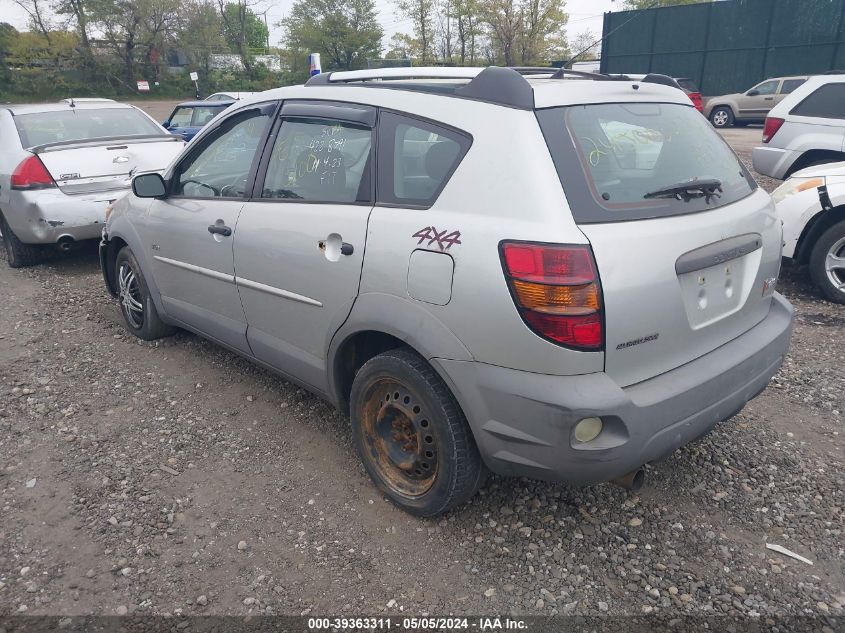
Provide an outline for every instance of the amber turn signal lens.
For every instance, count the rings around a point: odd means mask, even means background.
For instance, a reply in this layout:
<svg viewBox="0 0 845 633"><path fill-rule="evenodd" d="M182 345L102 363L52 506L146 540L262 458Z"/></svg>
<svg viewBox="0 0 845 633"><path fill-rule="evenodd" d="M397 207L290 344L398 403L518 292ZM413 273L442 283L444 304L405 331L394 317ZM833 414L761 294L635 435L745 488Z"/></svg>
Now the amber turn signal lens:
<svg viewBox="0 0 845 633"><path fill-rule="evenodd" d="M577 286L554 286L513 280L512 284L519 303L521 307L547 314L569 315L588 314L597 311L600 307L599 295L597 285L593 283Z"/></svg>

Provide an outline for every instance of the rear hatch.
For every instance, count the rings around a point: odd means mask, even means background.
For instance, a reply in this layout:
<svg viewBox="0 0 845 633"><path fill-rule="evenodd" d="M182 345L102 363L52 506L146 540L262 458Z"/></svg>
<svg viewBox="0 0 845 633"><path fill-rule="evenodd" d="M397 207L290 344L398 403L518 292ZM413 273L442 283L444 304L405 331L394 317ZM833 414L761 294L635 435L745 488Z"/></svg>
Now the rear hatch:
<svg viewBox="0 0 845 633"><path fill-rule="evenodd" d="M136 109L127 107L85 108L80 105L66 110L21 114L14 117L22 145L38 156L62 191L69 194L98 192L127 188L130 176L137 171L164 169L184 145L181 139L168 134L158 125Z"/></svg>
<svg viewBox="0 0 845 633"><path fill-rule="evenodd" d="M537 113L576 222L591 244L601 280L605 315L605 370L622 386L637 383L685 364L738 337L765 318L769 310L780 263L781 226L769 196L758 188L735 154L693 108L679 104L619 103L551 108Z"/></svg>

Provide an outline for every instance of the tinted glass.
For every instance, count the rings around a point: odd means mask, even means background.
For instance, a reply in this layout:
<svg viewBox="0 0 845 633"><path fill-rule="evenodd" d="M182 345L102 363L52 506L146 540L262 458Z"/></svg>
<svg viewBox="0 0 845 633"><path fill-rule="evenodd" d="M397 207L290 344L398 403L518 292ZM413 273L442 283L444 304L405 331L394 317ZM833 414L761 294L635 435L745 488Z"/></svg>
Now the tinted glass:
<svg viewBox="0 0 845 633"><path fill-rule="evenodd" d="M690 92L699 92L698 88L695 82L689 79L684 78L680 78L676 80L683 90Z"/></svg>
<svg viewBox="0 0 845 633"><path fill-rule="evenodd" d="M380 131L379 201L396 204L431 205L470 146L469 138L457 132L432 124L390 113L383 113L379 121Z"/></svg>
<svg viewBox="0 0 845 633"><path fill-rule="evenodd" d="M845 119L845 83L831 83L820 87L791 110L790 114L802 116L836 119Z"/></svg>
<svg viewBox="0 0 845 633"><path fill-rule="evenodd" d="M244 197L251 169L259 143L262 139L270 117L254 110L224 121L220 127L203 140L203 144L180 165L175 179L173 194L201 198L212 197Z"/></svg>
<svg viewBox="0 0 845 633"><path fill-rule="evenodd" d="M201 127L205 125L214 118L214 117L225 109L221 107L212 107L198 107L194 108L194 112L193 125L196 126Z"/></svg>
<svg viewBox="0 0 845 633"><path fill-rule="evenodd" d="M190 127L193 114L193 108L183 107L175 109L169 120L171 127Z"/></svg>
<svg viewBox="0 0 845 633"><path fill-rule="evenodd" d="M577 222L604 222L681 214L716 208L738 200L750 194L756 186L736 156L702 116L693 108L675 104L608 104L562 107L538 111L537 115ZM675 185L710 179L721 181L722 193L708 199L700 197L685 201L674 196L651 198L646 196Z"/></svg>
<svg viewBox="0 0 845 633"><path fill-rule="evenodd" d="M789 94L802 85L806 82L806 79L792 79L790 80L784 80L784 81L781 87L781 94Z"/></svg>
<svg viewBox="0 0 845 633"><path fill-rule="evenodd" d="M98 138L149 135L168 135L160 126L136 110L128 108L98 109L83 109L78 107L74 110L47 112L15 115L14 119L23 147L30 147L50 143L93 139Z"/></svg>
<svg viewBox="0 0 845 633"><path fill-rule="evenodd" d="M262 198L285 199L324 202L347 202L366 201L370 199L370 185L369 166L371 159L372 133L371 129L343 123L320 120L298 120L290 119L283 121L269 160L262 194Z"/></svg>
<svg viewBox="0 0 845 633"><path fill-rule="evenodd" d="M778 80L768 81L760 84L751 90L755 90L761 95L769 95L774 94L777 90L779 82Z"/></svg>

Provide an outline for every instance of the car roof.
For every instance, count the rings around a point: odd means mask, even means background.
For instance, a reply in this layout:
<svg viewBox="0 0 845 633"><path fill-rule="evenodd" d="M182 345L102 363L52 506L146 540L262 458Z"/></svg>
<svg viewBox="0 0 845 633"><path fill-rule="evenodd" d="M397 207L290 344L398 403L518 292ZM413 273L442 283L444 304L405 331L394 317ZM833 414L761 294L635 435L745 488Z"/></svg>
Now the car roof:
<svg viewBox="0 0 845 633"><path fill-rule="evenodd" d="M74 99L72 106L69 100L63 100L59 102L51 103L9 104L1 106L8 110L14 115L37 113L80 110L119 109L135 109L134 106L110 100L104 100Z"/></svg>
<svg viewBox="0 0 845 633"><path fill-rule="evenodd" d="M196 100L191 101L187 101L179 103L174 107L217 107L224 108L236 102L235 100L220 100L216 101Z"/></svg>
<svg viewBox="0 0 845 633"><path fill-rule="evenodd" d="M691 105L685 93L676 88L656 83L662 75L642 80L633 80L626 76L616 76L554 68L509 68L492 66L484 68L474 67L425 67L391 68L321 74L311 78L304 87L280 88L260 93L239 104L253 103L268 99L305 98L337 99L344 93L350 98L340 100L360 99L370 90L387 88L406 93L391 100L408 100L416 92L444 98L459 98L527 110L565 105L612 102L655 101ZM363 104L373 100L362 99ZM347 92L354 89L354 96Z"/></svg>

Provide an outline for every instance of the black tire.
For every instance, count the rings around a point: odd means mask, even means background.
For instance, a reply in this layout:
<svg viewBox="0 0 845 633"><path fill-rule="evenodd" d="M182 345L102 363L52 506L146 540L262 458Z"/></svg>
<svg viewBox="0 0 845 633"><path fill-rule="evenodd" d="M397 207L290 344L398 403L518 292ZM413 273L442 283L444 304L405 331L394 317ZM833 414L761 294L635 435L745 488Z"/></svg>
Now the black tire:
<svg viewBox="0 0 845 633"><path fill-rule="evenodd" d="M812 249L809 260L809 270L812 281L827 299L836 303L845 304L845 268L837 268L831 271L828 270L828 257L837 257L845 260L845 221L840 221L824 231L816 241Z"/></svg>
<svg viewBox="0 0 845 633"><path fill-rule="evenodd" d="M39 245L34 245L23 243L12 231L2 214L0 214L0 232L5 249L7 263L12 268L19 268L36 264L41 262L44 258L44 248Z"/></svg>
<svg viewBox="0 0 845 633"><path fill-rule="evenodd" d="M426 517L435 516L463 503L474 496L485 480L487 473L468 424L452 393L428 363L414 352L401 348L384 352L365 363L356 374L351 390L350 407L354 444L366 470L377 486L393 503L413 515ZM404 468L397 465L401 458Z"/></svg>
<svg viewBox="0 0 845 633"><path fill-rule="evenodd" d="M727 106L718 106L712 110L709 117L712 125L717 128L721 129L733 126L735 119L734 114L731 108Z"/></svg>
<svg viewBox="0 0 845 633"><path fill-rule="evenodd" d="M127 329L138 338L149 341L172 335L177 329L163 322L159 316L140 267L130 248L126 245L119 252L115 261L115 278L121 310Z"/></svg>

